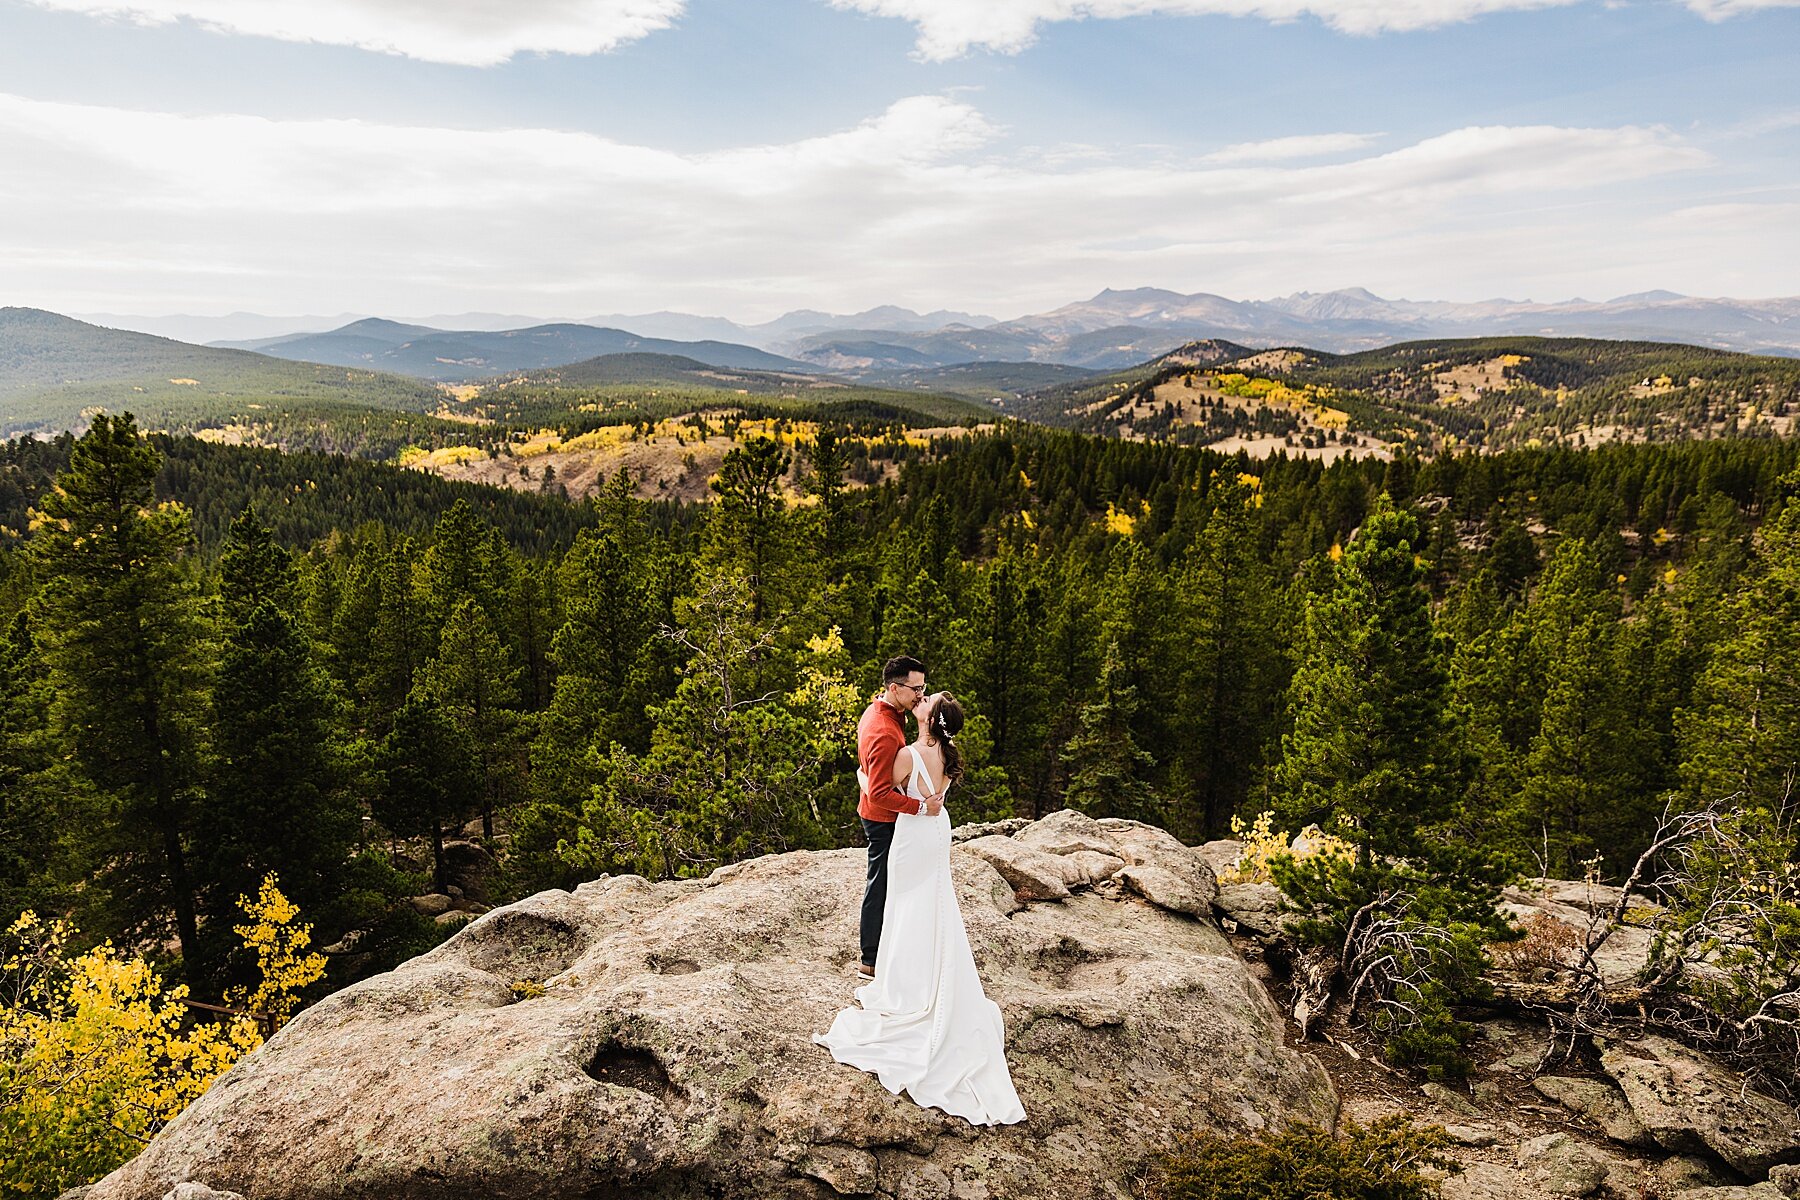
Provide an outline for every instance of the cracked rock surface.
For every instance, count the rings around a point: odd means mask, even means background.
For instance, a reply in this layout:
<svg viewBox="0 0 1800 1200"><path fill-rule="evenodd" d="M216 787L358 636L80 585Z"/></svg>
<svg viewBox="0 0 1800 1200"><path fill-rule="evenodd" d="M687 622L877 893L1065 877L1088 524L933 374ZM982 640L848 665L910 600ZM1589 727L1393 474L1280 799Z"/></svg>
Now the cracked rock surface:
<svg viewBox="0 0 1800 1200"><path fill-rule="evenodd" d="M609 877L490 911L431 953L333 995L299 1016L192 1105L140 1156L93 1187L87 1200L158 1200L187 1181L261 1200L522 1200L869 1195L967 1200L1124 1198L1145 1159L1194 1126L1241 1133L1300 1119L1330 1125L1338 1099L1318 1061L1284 1046L1281 1014L1206 913L1217 890L1206 858L1155 827L1061 812L1034 823L987 826L952 847L952 871L983 985L1005 1014L1008 1062L1029 1119L1021 1125L980 1129L885 1091L874 1077L836 1063L809 1039L851 1002L865 858L862 849L779 854L723 868L704 880L652 883L636 876ZM542 998L517 1000L509 985L528 978L544 985Z"/></svg>

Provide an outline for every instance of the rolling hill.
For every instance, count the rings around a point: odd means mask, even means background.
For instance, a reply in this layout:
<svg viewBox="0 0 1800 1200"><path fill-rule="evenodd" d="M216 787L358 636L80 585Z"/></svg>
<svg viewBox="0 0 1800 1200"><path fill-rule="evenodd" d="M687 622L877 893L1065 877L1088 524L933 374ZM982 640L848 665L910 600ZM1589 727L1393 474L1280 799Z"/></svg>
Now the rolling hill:
<svg viewBox="0 0 1800 1200"><path fill-rule="evenodd" d="M1256 350L1219 339L1193 343L1136 368L1032 392L1014 410L1033 419L1107 435L1266 452L1282 449L1324 457L1345 453L1389 453L1402 443L1424 451L1462 447L1490 449L1549 444L1569 445L1739 437L1792 437L1800 402L1800 360L1665 343L1523 337L1423 340L1343 355L1298 348Z"/></svg>
<svg viewBox="0 0 1800 1200"><path fill-rule="evenodd" d="M819 367L742 344L711 340L686 342L642 337L622 330L567 323L547 324L503 331L435 329L370 318L330 331L224 345L282 358L389 372L440 382L460 382L556 367L600 356L624 353L680 355L710 366L742 369L811 372Z"/></svg>
<svg viewBox="0 0 1800 1200"><path fill-rule="evenodd" d="M455 389L459 398L451 408L462 418L516 427L571 427L621 421L659 420L688 413L738 408L818 420L901 425L960 423L989 419L993 409L952 388L912 389L877 386L814 373L756 371L717 367L684 356L642 353L605 355L555 368L524 372L487 382L479 388Z"/></svg>
<svg viewBox="0 0 1800 1200"><path fill-rule="evenodd" d="M899 389L952 394L987 403L1009 411L1020 397L1059 385L1074 384L1096 374L1088 369L1058 364L1022 362L970 362L943 367L929 366L910 369L872 370L858 373L861 382Z"/></svg>
<svg viewBox="0 0 1800 1200"><path fill-rule="evenodd" d="M291 361L242 350L196 346L157 336L104 328L38 309L0 307L0 437L81 427L89 410L134 411L146 428L183 429L257 410L277 410L322 403L340 403L407 412L432 412L442 399L438 389L420 381L381 372Z"/></svg>
<svg viewBox="0 0 1800 1200"><path fill-rule="evenodd" d="M548 386L588 387L615 384L671 384L762 393L792 392L797 387L842 387L842 383L820 374L740 370L717 366L685 355L644 352L626 352L607 354L548 369L523 372L501 383L521 383Z"/></svg>

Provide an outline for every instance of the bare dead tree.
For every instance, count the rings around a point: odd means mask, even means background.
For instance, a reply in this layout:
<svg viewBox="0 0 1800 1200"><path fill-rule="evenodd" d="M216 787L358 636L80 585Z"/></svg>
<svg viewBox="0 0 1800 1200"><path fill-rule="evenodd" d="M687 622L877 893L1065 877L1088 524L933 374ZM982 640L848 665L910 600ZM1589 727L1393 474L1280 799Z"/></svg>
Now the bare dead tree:
<svg viewBox="0 0 1800 1200"><path fill-rule="evenodd" d="M1590 867L1588 917L1575 961L1559 967L1549 982L1513 984L1502 989L1509 999L1543 1019L1552 1031L1538 1070L1569 1058L1585 1038L1661 1032L1708 1051L1742 1071L1751 1083L1788 1095L1800 1094L1800 867L1793 854L1800 839L1791 787L1774 813L1747 810L1735 794L1693 811L1667 807L1652 838L1610 904L1597 903L1597 873ZM1634 980L1609 982L1597 964L1601 949L1626 924L1634 901L1657 905L1656 934L1648 960Z"/></svg>

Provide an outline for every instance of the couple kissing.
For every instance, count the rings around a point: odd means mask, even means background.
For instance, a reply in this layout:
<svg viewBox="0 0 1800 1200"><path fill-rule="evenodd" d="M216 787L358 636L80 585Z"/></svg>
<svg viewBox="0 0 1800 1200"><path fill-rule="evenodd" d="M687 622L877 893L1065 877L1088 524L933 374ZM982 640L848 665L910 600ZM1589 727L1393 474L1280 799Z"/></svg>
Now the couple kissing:
<svg viewBox="0 0 1800 1200"><path fill-rule="evenodd" d="M1026 1119L1005 1063L1003 1014L984 992L973 958L950 872L951 823L943 798L963 772L954 739L965 723L962 708L948 692L927 693L923 662L901 655L884 665L882 690L863 713L858 726L859 815L868 841L868 870L861 910L858 1005L838 1012L829 1031L812 1039L830 1049L837 1061L874 1073L891 1093L906 1091L914 1101L984 1125L1012 1123ZM918 737L908 744L903 723L906 712L917 720Z"/></svg>

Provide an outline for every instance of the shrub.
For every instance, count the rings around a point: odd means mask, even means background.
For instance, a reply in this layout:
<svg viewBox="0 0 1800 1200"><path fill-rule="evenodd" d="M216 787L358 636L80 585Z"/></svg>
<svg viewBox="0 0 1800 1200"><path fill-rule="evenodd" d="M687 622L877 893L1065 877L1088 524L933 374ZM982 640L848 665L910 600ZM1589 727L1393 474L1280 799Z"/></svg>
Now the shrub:
<svg viewBox="0 0 1800 1200"><path fill-rule="evenodd" d="M1453 1015L1455 1003L1484 998L1485 945L1513 932L1493 906L1500 866L1448 860L1429 872L1407 863L1376 860L1366 863L1315 854L1305 859L1278 855L1270 865L1276 882L1305 916L1290 927L1301 944L1330 948L1339 956L1342 974L1349 987L1347 1006L1353 1015L1366 1005L1373 1011L1373 1029L1384 1037L1384 1051L1391 1061L1421 1069L1432 1078L1461 1077L1472 1065L1461 1051L1474 1030Z"/></svg>
<svg viewBox="0 0 1800 1200"><path fill-rule="evenodd" d="M1531 913L1519 923L1524 935L1516 941L1496 943L1492 952L1497 967L1525 975L1537 969L1556 969L1574 966L1579 960L1583 946L1581 934L1566 922L1544 913Z"/></svg>
<svg viewBox="0 0 1800 1200"><path fill-rule="evenodd" d="M48 1197L98 1178L135 1155L156 1133L239 1059L264 1041L255 1016L239 1014L224 1020L196 1019L187 1006L186 986L167 987L155 969L139 957L121 952L108 943L76 956L66 949L76 932L66 921L47 922L27 911L0 938L0 1196ZM278 1024L294 1011L299 993L321 976L323 959L304 952L311 932L268 876L257 899L239 899L248 924L236 927L264 973L255 991L228 993L226 999Z"/></svg>
<svg viewBox="0 0 1800 1200"><path fill-rule="evenodd" d="M1309 1123L1255 1136L1226 1136L1211 1131L1185 1138L1178 1147L1151 1168L1146 1187L1147 1200L1429 1200L1440 1195L1438 1182L1428 1171L1457 1171L1457 1165L1441 1153L1449 1139L1441 1126L1415 1125L1407 1114L1391 1114L1366 1126L1347 1120L1339 1137Z"/></svg>
<svg viewBox="0 0 1800 1200"><path fill-rule="evenodd" d="M1347 861L1354 858L1354 846L1342 837L1324 832L1315 824L1307 826L1291 838L1286 832L1272 828L1274 812L1265 810L1248 826L1238 815L1231 819L1231 830L1245 846L1233 866L1221 874L1219 882L1226 884L1264 882L1273 882L1272 867L1277 858L1305 859L1316 856Z"/></svg>

